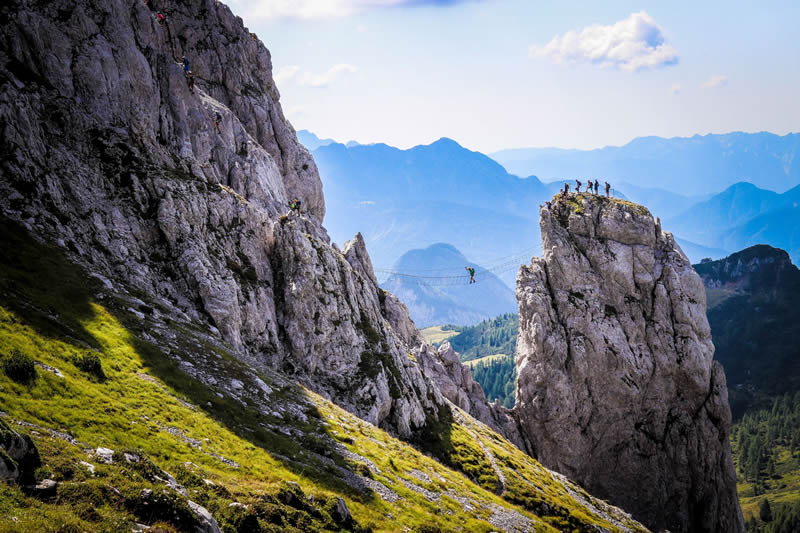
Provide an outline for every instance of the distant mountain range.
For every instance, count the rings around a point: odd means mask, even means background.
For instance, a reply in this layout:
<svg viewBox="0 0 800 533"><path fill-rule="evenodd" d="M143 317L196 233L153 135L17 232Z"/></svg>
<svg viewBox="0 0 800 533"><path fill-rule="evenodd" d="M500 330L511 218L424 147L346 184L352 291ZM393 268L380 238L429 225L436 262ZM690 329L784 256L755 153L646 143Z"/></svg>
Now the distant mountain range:
<svg viewBox="0 0 800 533"><path fill-rule="evenodd" d="M748 248L723 259L694 265L706 285L707 301L707 313L716 350L715 356L725 368L733 413L737 416L754 403L766 400L766 407L776 395L800 392L800 342L800 270L792 264L786 252L766 245L760 245Z"/></svg>
<svg viewBox="0 0 800 533"><path fill-rule="evenodd" d="M800 185L782 194L759 188L749 183L738 183L707 200L693 205L681 213L663 222L664 228L701 246L732 250L740 249L757 244L765 243L787 250L796 263L800 258Z"/></svg>
<svg viewBox="0 0 800 533"><path fill-rule="evenodd" d="M330 144L336 143L336 141L329 138L321 139L313 133L307 130L297 130L297 135L298 139L308 150L312 151L322 146L326 146ZM349 147L360 145L355 141L350 141L344 144Z"/></svg>
<svg viewBox="0 0 800 533"><path fill-rule="evenodd" d="M626 182L640 187L657 188L688 196L716 193L739 181L747 181L759 187L782 192L800 183L800 134L777 135L765 132L757 133L734 132L726 134L697 135L687 138L640 137L623 146L588 150L568 150L552 148L527 148L504 150L489 154L511 173L522 175L535 174L545 181L576 177L598 177L601 181L607 179L614 185Z"/></svg>
<svg viewBox="0 0 800 533"><path fill-rule="evenodd" d="M409 275L392 275L382 284L383 288L393 293L406 304L415 323L420 328L434 325L449 324L468 326L498 315L517 310L515 293L496 276L469 260L451 244L438 243L423 249L417 249L406 252L394 266L395 270ZM468 274L464 267L469 265L476 269L476 283L468 284Z"/></svg>
<svg viewBox="0 0 800 533"><path fill-rule="evenodd" d="M528 261L539 245L538 206L552 195L535 176L523 179L508 174L501 165L481 153L469 151L450 139L441 139L431 144L402 150L383 144L364 145L349 147L336 143L318 147L313 153L322 178L327 207L326 226L335 241L342 243L358 231L362 231L374 264L378 267L392 265L406 250L425 247L437 242L447 242L468 253L472 260L488 264L511 255L531 252L519 262ZM503 278L509 286L514 284L515 270L510 269Z"/></svg>
<svg viewBox="0 0 800 533"><path fill-rule="evenodd" d="M543 183L534 174L523 179L511 174L501 165L484 154L468 150L446 137L429 145L402 150L383 144L346 146L302 130L297 135L312 150L322 177L328 210L325 223L334 241L342 243L361 230L375 266L388 268L407 250L423 248L437 242L448 242L481 264L493 264L499 258L517 255L520 264L539 253L538 207L560 189L564 180ZM640 138L615 152L636 160L642 171L638 176L658 176L667 164L658 158L673 158L666 167L681 170L680 180L703 184L701 191L710 189L705 179L708 161L699 156L706 154L726 161L722 169L741 168L741 175L769 157L786 162L780 169L770 167L779 177L760 181L782 184L780 190L795 186L781 195L749 183L729 183L712 192L697 192L691 187L674 187L670 180L650 178L648 182L612 180L613 194L647 206L662 222L665 229L673 232L685 253L694 263L706 258L719 259L740 248L763 243L787 249L795 262L800 261L799 165L793 163L794 147L800 135L733 134L679 139ZM573 154L581 161L589 152L549 149L540 151L543 158ZM510 288L515 285L515 268L499 274ZM602 176L601 172L578 174L585 183L586 175ZM724 176L723 183L737 173L731 171ZM517 156L525 151L510 151ZM756 163L746 161L751 156Z"/></svg>

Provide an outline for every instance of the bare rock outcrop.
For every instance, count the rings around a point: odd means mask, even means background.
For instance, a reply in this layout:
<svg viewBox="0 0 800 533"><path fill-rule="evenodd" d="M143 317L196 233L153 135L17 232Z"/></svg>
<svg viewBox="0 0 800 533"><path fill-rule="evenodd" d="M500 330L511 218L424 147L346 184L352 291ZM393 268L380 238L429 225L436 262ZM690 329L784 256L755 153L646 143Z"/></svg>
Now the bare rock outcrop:
<svg viewBox="0 0 800 533"><path fill-rule="evenodd" d="M496 430L523 451L529 452L530 447L519 430L517 422L512 411L501 406L499 402L489 403L481 386L473 379L471 369L460 361L458 353L454 351L449 342L446 341L436 349L427 343L420 345L416 353L416 358L425 376L433 381L443 396L455 405L475 418Z"/></svg>
<svg viewBox="0 0 800 533"><path fill-rule="evenodd" d="M0 7L0 211L40 237L63 245L76 260L116 289L137 291L166 309L217 329L221 337L255 368L273 368L292 374L309 387L369 421L404 436L412 434L436 414L445 400L409 357L420 340L404 307L380 291L360 235L340 253L321 225L326 210L316 165L282 114L269 51L224 4L212 0L156 1L126 0L11 0ZM188 58L196 82L193 92L188 85L180 60ZM304 215L287 214L289 199L300 198ZM156 8L167 17L162 24L156 18Z"/></svg>
<svg viewBox="0 0 800 533"><path fill-rule="evenodd" d="M517 282L520 322L517 355L518 383L515 409L524 435L530 440L536 457L544 464L578 481L594 494L624 508L654 531L739 533L743 527L729 442L731 419L723 368L712 360L714 351L705 311L705 294L702 282L674 240L642 206L583 194L556 199L539 211L544 254L519 270Z"/></svg>

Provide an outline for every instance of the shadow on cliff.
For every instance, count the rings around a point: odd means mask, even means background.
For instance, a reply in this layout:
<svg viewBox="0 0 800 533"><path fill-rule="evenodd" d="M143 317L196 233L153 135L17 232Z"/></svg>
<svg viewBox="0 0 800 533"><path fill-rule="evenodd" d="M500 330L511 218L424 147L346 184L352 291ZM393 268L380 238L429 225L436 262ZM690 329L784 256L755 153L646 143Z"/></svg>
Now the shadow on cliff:
<svg viewBox="0 0 800 533"><path fill-rule="evenodd" d="M99 349L99 343L81 324L95 316L90 303L94 294L101 286L100 281L85 274L68 261L59 248L39 243L31 237L24 227L5 218L0 218L0 296L3 306L21 318L41 336L61 340L81 348L89 347Z"/></svg>
<svg viewBox="0 0 800 533"><path fill-rule="evenodd" d="M333 437L322 422L323 416L311 401L301 402L305 421L294 418L290 421L263 414L251 403L244 405L227 396L220 397L209 387L187 374L159 347L140 338L147 328L145 321L136 319L130 312L113 303L113 296L96 302L96 295L104 290L102 281L88 275L78 266L70 262L60 248L38 242L20 225L0 216L0 306L13 313L8 320L18 321L32 328L38 335L70 344L80 349L92 348L102 355L103 345L83 326L98 317L94 303L99 303L124 327L127 334L124 339L139 357L148 374L158 378L170 388L172 393L185 399L243 440L265 450L289 470L312 481L317 485L365 503L378 497L358 475L349 477L350 485L342 481L343 470L370 476L359 464L354 465L343 458ZM227 355L211 355L230 377L242 377L246 375L244 364ZM271 397L291 402L290 391L278 390ZM292 437L267 429L268 425L281 426L296 436ZM209 348L186 344L185 354L195 354ZM229 460L219 457L222 462L232 466ZM4 348L0 357L6 356Z"/></svg>

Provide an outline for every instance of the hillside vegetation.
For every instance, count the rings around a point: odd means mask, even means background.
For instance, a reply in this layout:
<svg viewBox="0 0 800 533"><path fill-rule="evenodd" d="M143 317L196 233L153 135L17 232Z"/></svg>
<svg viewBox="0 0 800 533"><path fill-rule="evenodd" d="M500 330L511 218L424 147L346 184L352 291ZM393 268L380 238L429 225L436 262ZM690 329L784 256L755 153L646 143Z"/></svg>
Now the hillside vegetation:
<svg viewBox="0 0 800 533"><path fill-rule="evenodd" d="M468 361L489 355L500 354L513 355L516 350L516 343L518 327L518 315L514 313L506 313L470 327L447 326L443 329L458 330L458 334L448 339L453 349L459 352L462 362Z"/></svg>
<svg viewBox="0 0 800 533"><path fill-rule="evenodd" d="M473 379L481 385L489 401L499 401L504 407L512 408L515 402L516 372L515 359L513 355L501 355L497 356L490 356L469 362L472 370Z"/></svg>
<svg viewBox="0 0 800 533"><path fill-rule="evenodd" d="M708 306L707 313L715 347L715 356L725 367L733 416L738 418L751 407L770 407L775 397L800 390L800 345L797 341L800 337L800 308L797 304L800 293L800 270L792 264L786 252L766 245L759 245L748 248L717 261L704 262L693 266L703 279L706 289Z"/></svg>
<svg viewBox="0 0 800 533"><path fill-rule="evenodd" d="M442 460L444 465L275 373L262 370L258 376L202 328L184 318L166 316L158 304L122 291L116 293L66 260L59 250L36 244L18 227L3 223L0 231L0 407L3 421L12 429L29 435L38 448L42 464L31 473L36 482L51 479L57 483L49 493L0 483L0 531L132 531L140 522L161 531L190 531L203 519L195 504L208 510L223 531L487 531L527 528L536 531L595 531L594 523L613 532L625 527L641 532L643 528L555 473L551 473L484 426L458 413L419 445ZM233 382L233 390L208 386L193 376L211 372L218 379ZM106 457L100 447L114 451Z"/></svg>
<svg viewBox="0 0 800 533"><path fill-rule="evenodd" d="M752 532L786 533L800 531L800 391L793 396L785 395L775 400L771 408L747 413L733 428L732 444L737 466L738 487L740 499L748 530Z"/></svg>

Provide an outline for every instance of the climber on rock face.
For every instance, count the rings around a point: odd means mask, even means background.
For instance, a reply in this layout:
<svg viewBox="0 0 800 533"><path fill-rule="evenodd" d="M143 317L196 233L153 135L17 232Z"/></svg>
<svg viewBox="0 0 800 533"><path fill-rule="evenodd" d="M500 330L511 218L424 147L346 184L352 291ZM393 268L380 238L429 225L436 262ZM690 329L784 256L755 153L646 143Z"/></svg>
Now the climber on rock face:
<svg viewBox="0 0 800 533"><path fill-rule="evenodd" d="M582 183L581 181L576 179L576 192L579 193L580 193L580 189L582 185Z"/></svg>
<svg viewBox="0 0 800 533"><path fill-rule="evenodd" d="M605 185L605 192L607 197L610 197L610 185L606 180Z"/></svg>
<svg viewBox="0 0 800 533"><path fill-rule="evenodd" d="M190 72L190 63L189 59L185 56L183 56L182 59L182 63L184 71L185 72Z"/></svg>
<svg viewBox="0 0 800 533"><path fill-rule="evenodd" d="M186 74L186 78L188 87L191 93L194 94L194 79L193 75L191 71L187 71Z"/></svg>
<svg viewBox="0 0 800 533"><path fill-rule="evenodd" d="M287 216L293 214L291 213L296 212L298 216L302 216L301 211L301 201L298 199L293 199L289 204L290 210L288 214L287 212Z"/></svg>
<svg viewBox="0 0 800 533"><path fill-rule="evenodd" d="M160 12L158 12L157 17L158 23L161 25L163 25L165 21L165 16Z"/></svg>
<svg viewBox="0 0 800 533"><path fill-rule="evenodd" d="M475 270L473 267L469 266L468 266L464 268L469 272L470 278L469 284L476 283L476 282L474 278Z"/></svg>
<svg viewBox="0 0 800 533"><path fill-rule="evenodd" d="M218 132L221 133L220 125L222 121L222 117L219 112L215 112L214 124Z"/></svg>

